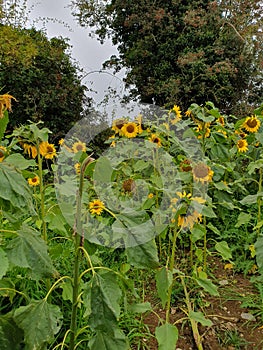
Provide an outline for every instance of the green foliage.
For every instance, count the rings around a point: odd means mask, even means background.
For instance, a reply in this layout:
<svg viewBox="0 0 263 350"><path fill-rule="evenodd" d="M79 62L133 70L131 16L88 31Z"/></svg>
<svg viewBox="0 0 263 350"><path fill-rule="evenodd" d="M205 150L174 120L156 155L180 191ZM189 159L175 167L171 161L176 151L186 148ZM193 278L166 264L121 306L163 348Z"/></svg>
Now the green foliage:
<svg viewBox="0 0 263 350"><path fill-rule="evenodd" d="M17 325L24 331L26 344L26 350L34 349L39 350L43 349L43 346L50 342L54 337L54 336L59 330L61 326L61 321L62 315L60 310L58 306L50 304L45 300L38 301L33 301L26 306L22 306L15 311L14 315L14 319Z"/></svg>
<svg viewBox="0 0 263 350"><path fill-rule="evenodd" d="M193 102L201 104L208 100L214 102L223 111L227 113L238 113L242 115L248 112L250 103L261 103L262 89L262 74L261 70L262 54L262 37L260 32L262 13L261 1L245 1L241 2L221 1L174 1L170 0L162 1L147 0L143 1L96 1L74 0L74 6L75 14L81 25L95 27L94 31L102 43L109 36L114 44L118 46L119 56L113 56L104 64L117 70L125 66L128 72L124 82L131 87L133 96L139 96L142 102L155 103L160 106L178 104L185 110Z"/></svg>
<svg viewBox="0 0 263 350"><path fill-rule="evenodd" d="M0 78L0 86L4 86L5 90L14 96L18 101L11 115L9 128L13 128L31 120L35 122L42 120L47 127L51 129L55 137L61 137L80 119L85 103L87 108L89 102L85 97L85 93L86 87L81 84L80 75L80 71L76 63L72 61L70 55L68 54L69 46L66 40L61 38L53 38L49 40L43 32L32 29L25 29L3 26L0 27L0 45L1 49L0 60L1 67Z"/></svg>
<svg viewBox="0 0 263 350"><path fill-rule="evenodd" d="M163 325L158 327L157 327L155 331L156 337L158 341L158 350L173 350L175 349L178 338L178 331L176 327L176 326L167 323Z"/></svg>

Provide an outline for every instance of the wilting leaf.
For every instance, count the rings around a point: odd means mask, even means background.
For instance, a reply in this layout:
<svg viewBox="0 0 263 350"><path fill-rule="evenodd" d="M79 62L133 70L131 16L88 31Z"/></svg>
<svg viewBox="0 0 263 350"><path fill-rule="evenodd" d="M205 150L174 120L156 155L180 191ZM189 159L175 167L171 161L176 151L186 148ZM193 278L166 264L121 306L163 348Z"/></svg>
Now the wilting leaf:
<svg viewBox="0 0 263 350"><path fill-rule="evenodd" d="M17 231L17 237L9 241L6 248L6 251L9 261L16 266L27 268L30 270L33 279L40 279L44 277L49 277L55 273L55 269L52 264L52 262L48 254L46 242L40 237L38 232L29 226L23 225L20 230Z"/></svg>
<svg viewBox="0 0 263 350"><path fill-rule="evenodd" d="M62 324L61 320L62 318L62 314L58 306L54 305L48 304L46 300L42 300L40 301L34 301L26 306L22 306L17 309L14 314L14 318L16 323L19 327L23 329L25 337L26 346L26 350L42 350L45 343L49 343L54 339L54 335L60 330Z"/></svg>

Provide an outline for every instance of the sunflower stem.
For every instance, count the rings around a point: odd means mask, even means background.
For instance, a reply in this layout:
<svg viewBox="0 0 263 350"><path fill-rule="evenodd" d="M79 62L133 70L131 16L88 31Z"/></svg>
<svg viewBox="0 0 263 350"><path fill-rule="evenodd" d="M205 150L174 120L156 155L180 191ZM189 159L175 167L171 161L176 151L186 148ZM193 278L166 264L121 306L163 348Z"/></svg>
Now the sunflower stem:
<svg viewBox="0 0 263 350"><path fill-rule="evenodd" d="M179 232L177 228L174 228L172 243L172 248L171 255L169 263L169 269L173 275L173 273L175 259L176 243L178 235ZM172 282L168 289L167 303L166 308L166 323L169 323L170 318L170 314L171 300L173 286L173 282Z"/></svg>
<svg viewBox="0 0 263 350"><path fill-rule="evenodd" d="M74 239L75 249L74 257L73 280L72 306L71 314L70 337L69 350L75 350L75 343L77 332L77 310L79 301L78 299L79 295L80 275L79 277L80 263L81 253L82 235L82 231L81 208L82 199L84 180L84 175L87 165L94 159L87 157L83 162L80 171L80 175L79 186L76 197L76 211Z"/></svg>
<svg viewBox="0 0 263 350"><path fill-rule="evenodd" d="M261 196L258 196L257 201L258 210L257 221L257 226L258 224L257 231L257 236L259 236L260 232L260 227L259 223L261 220L261 210L262 200ZM262 192L262 188L263 172L261 167L259 170L259 174L258 191L259 193Z"/></svg>

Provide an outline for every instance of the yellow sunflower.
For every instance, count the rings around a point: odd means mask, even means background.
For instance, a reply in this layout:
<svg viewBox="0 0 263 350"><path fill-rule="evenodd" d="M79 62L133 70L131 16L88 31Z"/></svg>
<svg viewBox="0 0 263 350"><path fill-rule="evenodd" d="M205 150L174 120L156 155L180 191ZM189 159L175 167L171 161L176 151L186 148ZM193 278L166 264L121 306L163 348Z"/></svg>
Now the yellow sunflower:
<svg viewBox="0 0 263 350"><path fill-rule="evenodd" d="M174 106L174 107L168 112L173 113L175 114L175 118L173 119L171 119L171 124L173 124L173 125L177 123L177 122L181 120L182 116L181 111L179 106L175 105Z"/></svg>
<svg viewBox="0 0 263 350"><path fill-rule="evenodd" d="M6 147L2 146L0 146L0 162L2 162L4 160L6 153L7 150Z"/></svg>
<svg viewBox="0 0 263 350"><path fill-rule="evenodd" d="M210 136L211 131L209 127L210 127L211 123L202 123L204 124L198 123L198 125L196 129L197 132L202 134L197 136L200 140L203 136L204 133L204 137L207 138Z"/></svg>
<svg viewBox="0 0 263 350"><path fill-rule="evenodd" d="M217 122L221 124L223 127L225 124L225 120L223 116L220 116L217 120Z"/></svg>
<svg viewBox="0 0 263 350"><path fill-rule="evenodd" d="M248 149L248 145L247 140L243 139L241 139L237 141L237 147L239 152L246 152Z"/></svg>
<svg viewBox="0 0 263 350"><path fill-rule="evenodd" d="M202 215L195 210L191 213L188 213L184 215L179 215L178 218L178 226L179 226L184 229L185 228L187 228L192 229L195 223L201 222L202 220Z"/></svg>
<svg viewBox="0 0 263 350"><path fill-rule="evenodd" d="M260 120L255 116L250 116L252 117L247 117L245 121L242 126L249 132L255 133L256 132L257 132L260 126Z"/></svg>
<svg viewBox="0 0 263 350"><path fill-rule="evenodd" d="M24 152L28 154L30 156L28 157L35 158L36 158L37 154L37 150L36 146L35 146L31 144L23 143L22 146L24 150Z"/></svg>
<svg viewBox="0 0 263 350"><path fill-rule="evenodd" d="M189 117L191 116L192 112L189 110L188 109L185 113L186 116Z"/></svg>
<svg viewBox="0 0 263 350"><path fill-rule="evenodd" d="M138 132L140 135L143 131L142 122L142 116L143 118L142 114L139 114L135 119L136 123L138 123Z"/></svg>
<svg viewBox="0 0 263 350"><path fill-rule="evenodd" d="M33 186L38 186L40 184L40 180L38 176L36 176L32 178L28 178L28 183L29 185L35 187Z"/></svg>
<svg viewBox="0 0 263 350"><path fill-rule="evenodd" d="M64 143L66 141L62 138L61 138L58 143L61 147Z"/></svg>
<svg viewBox="0 0 263 350"><path fill-rule="evenodd" d="M89 203L89 211L90 211L92 215L101 215L101 214L105 208L104 203L98 199L97 199L93 200L93 201Z"/></svg>
<svg viewBox="0 0 263 350"><path fill-rule="evenodd" d="M136 137L138 133L138 126L133 122L129 122L125 124L124 124L122 128L121 129L122 132L125 137L132 138Z"/></svg>
<svg viewBox="0 0 263 350"><path fill-rule="evenodd" d="M114 120L112 126L112 130L117 134L122 135L122 127L126 124L127 120L123 118L118 119Z"/></svg>
<svg viewBox="0 0 263 350"><path fill-rule="evenodd" d="M155 134L151 134L150 138L149 136L149 141L153 143L157 144L157 146L161 146L161 141L160 137L157 137L159 136Z"/></svg>
<svg viewBox="0 0 263 350"><path fill-rule="evenodd" d="M0 119L3 118L4 114L5 111L7 110L11 111L11 101L13 98L16 102L17 101L14 97L8 94L2 94L4 95L0 95Z"/></svg>
<svg viewBox="0 0 263 350"><path fill-rule="evenodd" d="M54 146L54 144L50 144L46 141L45 141L40 144L39 149L40 154L47 159L53 159L56 155L56 150Z"/></svg>
<svg viewBox="0 0 263 350"><path fill-rule="evenodd" d="M76 173L76 174L80 174L81 166L81 164L80 163L76 163L74 166Z"/></svg>
<svg viewBox="0 0 263 350"><path fill-rule="evenodd" d="M192 170L194 180L198 182L204 183L207 182L211 182L214 173L211 169L210 167L203 163L198 163L200 164L195 165Z"/></svg>
<svg viewBox="0 0 263 350"><path fill-rule="evenodd" d="M75 153L78 153L79 151L86 152L86 144L80 141L76 142L75 142L72 147L72 151Z"/></svg>

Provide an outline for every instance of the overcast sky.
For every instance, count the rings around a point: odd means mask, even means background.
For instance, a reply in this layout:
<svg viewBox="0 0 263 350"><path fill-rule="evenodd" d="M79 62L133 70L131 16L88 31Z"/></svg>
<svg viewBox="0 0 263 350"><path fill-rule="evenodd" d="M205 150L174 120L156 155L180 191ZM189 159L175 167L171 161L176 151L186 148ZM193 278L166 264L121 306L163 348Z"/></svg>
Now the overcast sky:
<svg viewBox="0 0 263 350"><path fill-rule="evenodd" d="M112 46L111 42L107 41L105 44L101 45L97 39L89 37L89 33L88 29L81 28L71 14L71 11L69 7L70 0L28 0L30 11L30 22L39 28L43 28L43 22L39 18L45 18L47 33L48 37L60 36L71 39L69 42L72 47L72 57L78 61L81 68L83 68L87 73L101 70L102 66L102 63L112 55L117 53L116 48ZM118 80L123 76L122 72L118 75L119 79L115 78L109 74L99 73L91 73L82 81L89 87L92 82L92 87L98 94L92 93L90 94L98 103L104 96L108 86L122 90L124 85Z"/></svg>

